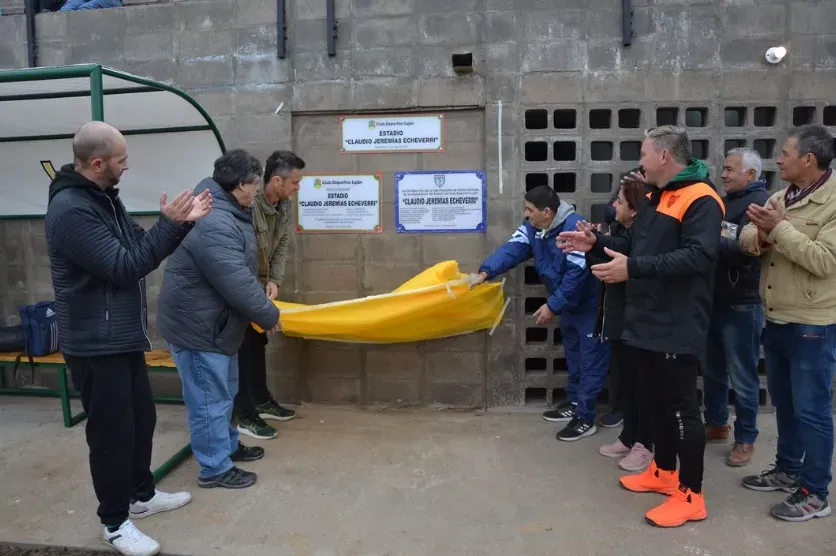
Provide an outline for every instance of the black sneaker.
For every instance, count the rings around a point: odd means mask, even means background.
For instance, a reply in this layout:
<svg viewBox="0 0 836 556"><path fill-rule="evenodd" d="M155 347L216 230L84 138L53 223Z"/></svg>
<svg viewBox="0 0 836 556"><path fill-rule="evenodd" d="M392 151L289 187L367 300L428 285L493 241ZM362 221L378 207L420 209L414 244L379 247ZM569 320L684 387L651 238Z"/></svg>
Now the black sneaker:
<svg viewBox="0 0 836 556"><path fill-rule="evenodd" d="M239 441L238 447L235 452L231 456L231 460L234 462L251 462L263 458L265 453L264 449L258 446L248 447Z"/></svg>
<svg viewBox="0 0 836 556"><path fill-rule="evenodd" d="M622 425L623 421L623 414L618 411L611 411L602 417L598 422L599 425L605 428L614 428Z"/></svg>
<svg viewBox="0 0 836 556"><path fill-rule="evenodd" d="M214 488L218 487L232 489L241 489L249 487L255 484L258 476L252 472L244 471L234 466L226 472L217 476L205 479L201 478L198 479L198 485L203 488Z"/></svg>
<svg viewBox="0 0 836 556"><path fill-rule="evenodd" d="M243 434L251 437L257 439L265 440L274 438L278 435L276 429L267 424L262 418L256 416L255 418L238 418L236 427L239 434Z"/></svg>
<svg viewBox="0 0 836 556"><path fill-rule="evenodd" d="M811 493L805 488L801 487L783 501L772 506L770 512L773 516L784 521L797 522L807 521L814 518L829 516L832 510L827 499Z"/></svg>
<svg viewBox="0 0 836 556"><path fill-rule="evenodd" d="M574 404L567 401L562 403L552 410L547 411L542 414L542 418L549 422L567 422L572 420L575 416L576 409Z"/></svg>
<svg viewBox="0 0 836 556"><path fill-rule="evenodd" d="M576 441L585 437L590 436L596 433L597 429L594 423L575 416L568 425L558 432L556 436L558 440L567 441Z"/></svg>
<svg viewBox="0 0 836 556"><path fill-rule="evenodd" d="M752 490L765 492L776 491L783 491L791 493L795 492L798 487L800 482L800 478L798 474L784 472L776 467L772 467L758 475L747 476L742 479L743 486Z"/></svg>
<svg viewBox="0 0 836 556"><path fill-rule="evenodd" d="M267 403L261 405L257 405L256 409L261 419L270 420L284 421L292 419L296 416L296 411L280 406L276 401L271 398Z"/></svg>

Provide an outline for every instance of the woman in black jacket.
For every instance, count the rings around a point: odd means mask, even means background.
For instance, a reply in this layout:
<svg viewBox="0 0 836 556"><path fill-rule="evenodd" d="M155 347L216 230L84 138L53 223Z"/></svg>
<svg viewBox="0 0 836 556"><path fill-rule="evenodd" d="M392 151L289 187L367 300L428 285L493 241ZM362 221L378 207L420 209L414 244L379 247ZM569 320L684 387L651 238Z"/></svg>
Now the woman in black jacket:
<svg viewBox="0 0 836 556"><path fill-rule="evenodd" d="M618 466L627 471L640 471L646 468L653 458L652 427L648 418L647 403L641 401L637 386L638 376L629 347L621 339L624 315L625 283L605 284L601 281L595 332L603 341L611 341L613 359L613 376L624 424L621 434L615 442L601 447L599 452L606 457L621 458ZM639 181L623 180L613 204L615 222L610 227L610 234L630 240L631 226L637 213L646 201L646 185ZM600 249L593 248L587 255L587 265L609 262L610 258Z"/></svg>

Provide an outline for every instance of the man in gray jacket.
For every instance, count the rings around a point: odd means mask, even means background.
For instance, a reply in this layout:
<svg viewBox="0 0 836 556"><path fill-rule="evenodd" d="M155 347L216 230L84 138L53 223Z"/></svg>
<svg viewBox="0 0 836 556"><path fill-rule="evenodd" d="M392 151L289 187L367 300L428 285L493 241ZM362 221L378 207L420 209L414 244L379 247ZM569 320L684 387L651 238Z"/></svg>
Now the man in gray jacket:
<svg viewBox="0 0 836 556"><path fill-rule="evenodd" d="M213 177L202 180L195 190L196 194L209 189L213 199L213 211L199 222L170 258L166 266L158 304L158 326L160 334L168 343L183 384L183 395L188 411L192 451L200 466L198 483L201 487L247 488L256 482L256 474L236 468L233 462L254 461L264 456L264 450L259 447L247 447L238 441L238 431L230 425L234 398L238 389L238 352L247 328L253 321L266 330L279 331L279 312L258 282L257 247L251 212L262 176L262 166L258 159L243 150L231 150L215 161Z"/></svg>

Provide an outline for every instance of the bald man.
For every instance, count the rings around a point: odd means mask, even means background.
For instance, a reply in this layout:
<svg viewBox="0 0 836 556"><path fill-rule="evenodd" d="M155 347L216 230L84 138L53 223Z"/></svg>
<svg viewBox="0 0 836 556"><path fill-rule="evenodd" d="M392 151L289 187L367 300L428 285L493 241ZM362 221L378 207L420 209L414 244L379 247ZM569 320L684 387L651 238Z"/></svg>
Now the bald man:
<svg viewBox="0 0 836 556"><path fill-rule="evenodd" d="M57 312L59 344L87 416L86 433L93 486L99 502L98 515L104 526L103 540L124 555L157 555L161 545L135 528L131 520L182 507L192 499L188 492L170 494L156 491L150 466L156 415L143 352L152 349L147 330L147 301L145 277L176 249L196 221L211 210L211 196L196 196L187 189L169 204L164 193L160 202L161 218L147 231L128 216L116 187L127 168L127 143L120 132L104 122L89 122L78 131L73 140L74 164L63 165L50 185L45 227Z"/></svg>

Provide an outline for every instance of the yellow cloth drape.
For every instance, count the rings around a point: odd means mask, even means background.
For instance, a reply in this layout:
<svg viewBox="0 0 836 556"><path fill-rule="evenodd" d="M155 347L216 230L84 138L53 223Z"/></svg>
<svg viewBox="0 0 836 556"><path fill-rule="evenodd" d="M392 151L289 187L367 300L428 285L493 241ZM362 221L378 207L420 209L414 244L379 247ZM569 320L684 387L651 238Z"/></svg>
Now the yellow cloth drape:
<svg viewBox="0 0 836 556"><path fill-rule="evenodd" d="M315 305L308 305L277 301L273 301L279 309L283 335L312 339L345 342L390 343L422 341L469 333L486 329L491 330L501 319L507 304L504 298L502 283L487 283L471 286L466 275L460 272L456 261L445 261L428 268L390 293L344 301ZM252 324L257 331L263 331L258 325Z"/></svg>

